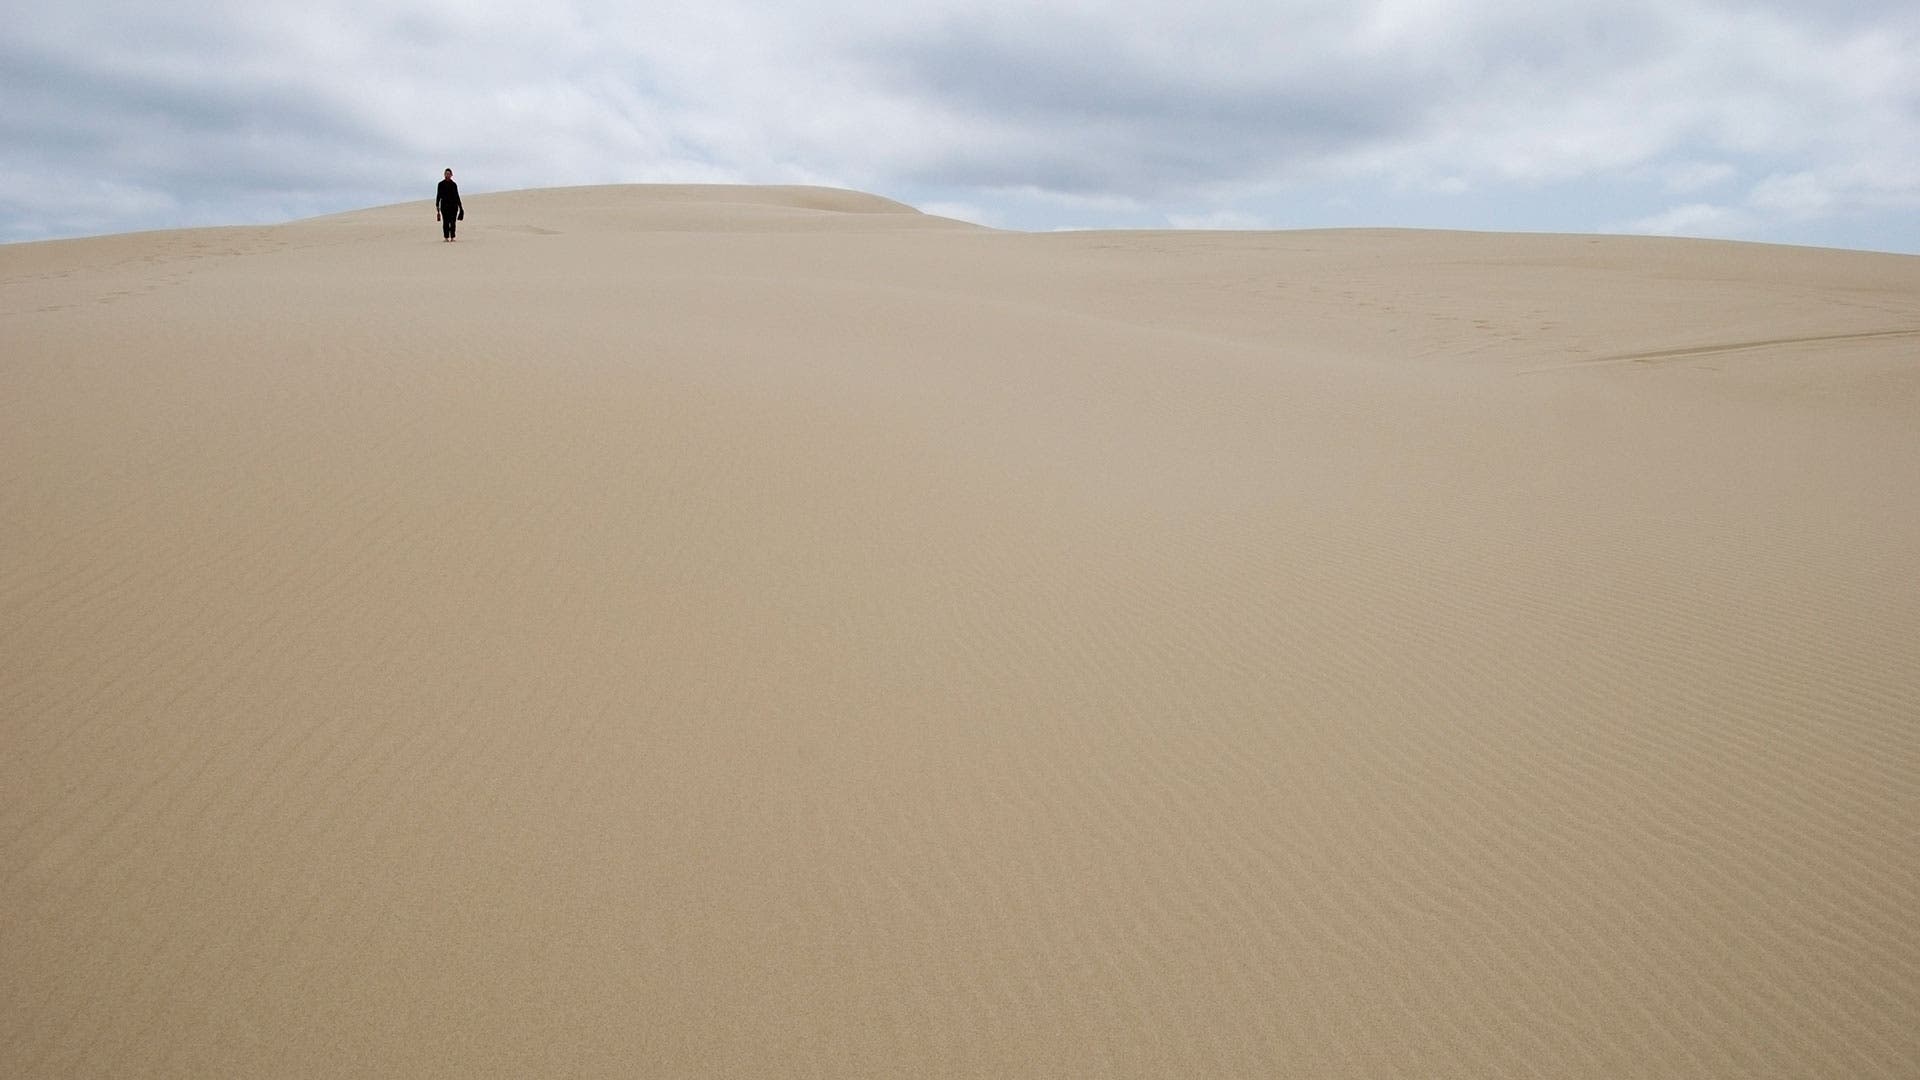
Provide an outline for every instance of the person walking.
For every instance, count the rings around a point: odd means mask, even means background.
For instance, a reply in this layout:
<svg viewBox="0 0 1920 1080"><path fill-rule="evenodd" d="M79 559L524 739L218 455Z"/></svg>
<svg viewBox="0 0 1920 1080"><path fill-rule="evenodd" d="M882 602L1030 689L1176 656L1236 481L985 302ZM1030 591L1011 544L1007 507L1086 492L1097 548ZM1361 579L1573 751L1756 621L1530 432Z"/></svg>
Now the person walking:
<svg viewBox="0 0 1920 1080"><path fill-rule="evenodd" d="M453 178L453 170L448 168L438 186L436 198L436 218L441 221L443 229L443 242L455 242L456 222L464 217L464 213L458 188Z"/></svg>

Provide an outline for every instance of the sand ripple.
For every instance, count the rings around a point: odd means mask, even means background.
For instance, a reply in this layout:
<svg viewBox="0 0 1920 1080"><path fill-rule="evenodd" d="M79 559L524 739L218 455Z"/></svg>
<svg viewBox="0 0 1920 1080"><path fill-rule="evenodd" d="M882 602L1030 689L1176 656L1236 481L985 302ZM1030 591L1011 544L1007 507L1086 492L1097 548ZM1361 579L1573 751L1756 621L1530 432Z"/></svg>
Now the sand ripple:
<svg viewBox="0 0 1920 1080"><path fill-rule="evenodd" d="M11 1076L1912 1076L1920 1072L1920 448L1920 260L1680 241L1407 233L1008 235L960 226L854 193L673 187L476 195L460 245L444 245L419 204L290 225L0 247L0 956L0 1073Z"/></svg>

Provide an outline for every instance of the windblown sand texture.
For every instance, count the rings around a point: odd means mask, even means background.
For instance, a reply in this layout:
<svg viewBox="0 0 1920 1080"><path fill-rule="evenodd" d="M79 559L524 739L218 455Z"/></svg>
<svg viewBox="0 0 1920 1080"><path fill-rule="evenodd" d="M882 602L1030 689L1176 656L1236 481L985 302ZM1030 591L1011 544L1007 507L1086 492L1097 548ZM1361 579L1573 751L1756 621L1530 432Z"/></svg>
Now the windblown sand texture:
<svg viewBox="0 0 1920 1080"><path fill-rule="evenodd" d="M11 1077L1888 1077L1920 1076L1920 258L1690 241L1401 232L1008 234L961 225L867 196L817 190L619 187L472 196L459 244L444 244L425 202L274 227L154 233L0 248L0 1075Z"/></svg>

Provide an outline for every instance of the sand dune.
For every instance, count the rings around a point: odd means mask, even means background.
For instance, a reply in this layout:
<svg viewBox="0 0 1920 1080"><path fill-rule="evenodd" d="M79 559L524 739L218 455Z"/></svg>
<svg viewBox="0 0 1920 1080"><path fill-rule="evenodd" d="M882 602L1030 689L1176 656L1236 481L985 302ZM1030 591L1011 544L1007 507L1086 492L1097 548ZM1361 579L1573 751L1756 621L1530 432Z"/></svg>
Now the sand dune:
<svg viewBox="0 0 1920 1080"><path fill-rule="evenodd" d="M421 202L292 224L0 246L0 1074L8 1076L1915 1077L1920 1053L1920 258L1693 241L1397 232L1006 234L945 221L872 196L808 189L634 187L475 195L453 246Z"/></svg>

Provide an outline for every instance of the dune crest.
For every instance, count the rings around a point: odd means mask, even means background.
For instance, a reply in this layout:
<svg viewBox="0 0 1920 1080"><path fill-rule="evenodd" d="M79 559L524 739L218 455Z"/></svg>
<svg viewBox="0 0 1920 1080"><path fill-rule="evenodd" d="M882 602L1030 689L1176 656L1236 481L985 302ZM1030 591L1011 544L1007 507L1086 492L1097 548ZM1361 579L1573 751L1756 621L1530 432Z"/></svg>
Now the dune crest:
<svg viewBox="0 0 1920 1080"><path fill-rule="evenodd" d="M616 187L473 194L459 244L442 244L427 201L271 227L190 230L0 248L0 1076L1911 1077L1920 1058L1920 399L1920 258L1642 238L1359 231L1018 235L943 221L877 197L807 188Z"/></svg>
<svg viewBox="0 0 1920 1080"><path fill-rule="evenodd" d="M499 228L526 230L564 224L571 229L694 231L840 230L882 228L974 228L959 222L929 216L906 204L856 191L823 187L702 184L622 184L472 193L466 196L477 236L482 219ZM311 219L311 223L326 223L338 226L399 223L417 218L420 204L411 202Z"/></svg>

